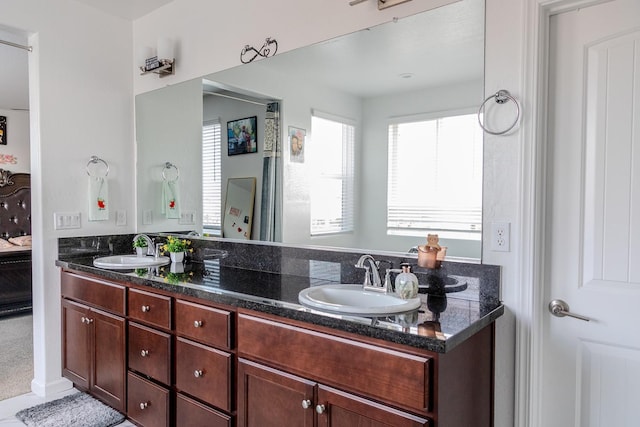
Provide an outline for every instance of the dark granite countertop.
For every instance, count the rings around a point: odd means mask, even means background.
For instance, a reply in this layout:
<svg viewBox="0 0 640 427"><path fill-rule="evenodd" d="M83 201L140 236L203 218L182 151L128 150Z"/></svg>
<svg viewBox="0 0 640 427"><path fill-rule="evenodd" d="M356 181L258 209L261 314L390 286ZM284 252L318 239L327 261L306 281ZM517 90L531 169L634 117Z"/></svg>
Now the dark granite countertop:
<svg viewBox="0 0 640 427"><path fill-rule="evenodd" d="M500 317L505 311L494 292L482 292L482 278L474 274L474 270L465 266L453 270L456 274L446 274L445 281L456 285L447 288L447 292L432 293L430 286L421 286L422 306L416 311L399 315L375 318L350 316L328 313L304 307L298 303L298 293L303 289L316 285L336 283L334 281L295 274L254 270L230 265L217 259L206 259L177 265L184 272L172 272L170 264L156 269L112 270L93 267L93 257L84 255L79 251L71 256L61 255L56 265L65 269L94 274L109 279L123 281L226 305L249 309L413 347L441 353L445 353Z"/></svg>

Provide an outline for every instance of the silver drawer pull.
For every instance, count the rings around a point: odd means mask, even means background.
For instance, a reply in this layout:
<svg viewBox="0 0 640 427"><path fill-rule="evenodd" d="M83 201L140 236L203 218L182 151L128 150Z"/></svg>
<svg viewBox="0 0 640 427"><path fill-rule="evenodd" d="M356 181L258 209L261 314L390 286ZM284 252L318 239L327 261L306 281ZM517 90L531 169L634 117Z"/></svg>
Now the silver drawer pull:
<svg viewBox="0 0 640 427"><path fill-rule="evenodd" d="M142 305L141 309L143 313L144 312L149 312L150 310L150 306L148 305Z"/></svg>
<svg viewBox="0 0 640 427"><path fill-rule="evenodd" d="M320 405L320 404L316 406L316 411L318 414L322 414L324 413L326 409L325 405Z"/></svg>
<svg viewBox="0 0 640 427"><path fill-rule="evenodd" d="M194 321L194 326L195 328L199 328L203 326L203 322L201 320L198 320Z"/></svg>
<svg viewBox="0 0 640 427"><path fill-rule="evenodd" d="M143 410L147 408L149 404L148 402L141 402L139 405L140 409Z"/></svg>
<svg viewBox="0 0 640 427"><path fill-rule="evenodd" d="M194 372L194 376L195 378L199 378L203 377L204 374L202 370L195 370Z"/></svg>
<svg viewBox="0 0 640 427"><path fill-rule="evenodd" d="M306 409L310 408L312 404L311 400L307 399L303 399L301 404L304 409Z"/></svg>
<svg viewBox="0 0 640 427"><path fill-rule="evenodd" d="M149 352L150 351L142 349L140 353L141 357L147 357L149 354Z"/></svg>

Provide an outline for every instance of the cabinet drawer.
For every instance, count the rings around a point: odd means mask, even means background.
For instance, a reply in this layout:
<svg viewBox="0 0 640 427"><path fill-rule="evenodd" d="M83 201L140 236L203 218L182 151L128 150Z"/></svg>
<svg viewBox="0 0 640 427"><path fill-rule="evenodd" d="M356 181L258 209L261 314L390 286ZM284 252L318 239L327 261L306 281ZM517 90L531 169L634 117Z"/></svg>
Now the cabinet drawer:
<svg viewBox="0 0 640 427"><path fill-rule="evenodd" d="M171 298L135 289L130 289L128 298L129 306L129 318L170 330L171 324Z"/></svg>
<svg viewBox="0 0 640 427"><path fill-rule="evenodd" d="M176 332L181 335L209 345L212 345L220 348L229 349L231 345L230 340L231 316L230 312L184 301L176 300L175 313L175 324Z"/></svg>
<svg viewBox="0 0 640 427"><path fill-rule="evenodd" d="M238 355L263 362L286 371L357 393L363 393L378 400L422 411L431 409L431 376L433 361L430 357L419 356L326 334L243 314L238 315Z"/></svg>
<svg viewBox="0 0 640 427"><path fill-rule="evenodd" d="M171 380L170 362L171 358L171 342L170 335L135 323L130 323L128 328L129 336L128 344L129 368L151 377L165 384L169 385Z"/></svg>
<svg viewBox="0 0 640 427"><path fill-rule="evenodd" d="M169 426L169 420L170 398L169 390L152 383L132 373L128 373L128 409L127 414L129 418L137 424L143 426L158 427Z"/></svg>
<svg viewBox="0 0 640 427"><path fill-rule="evenodd" d="M177 389L226 411L231 411L231 370L232 358L231 354L178 337L176 341L176 385Z"/></svg>
<svg viewBox="0 0 640 427"><path fill-rule="evenodd" d="M178 393L176 399L176 427L231 427L231 417L217 411Z"/></svg>
<svg viewBox="0 0 640 427"><path fill-rule="evenodd" d="M100 308L115 314L125 315L126 293L126 288L120 285L92 278L84 277L71 273L63 272L61 276L61 293L63 297L75 300L81 301L91 306Z"/></svg>

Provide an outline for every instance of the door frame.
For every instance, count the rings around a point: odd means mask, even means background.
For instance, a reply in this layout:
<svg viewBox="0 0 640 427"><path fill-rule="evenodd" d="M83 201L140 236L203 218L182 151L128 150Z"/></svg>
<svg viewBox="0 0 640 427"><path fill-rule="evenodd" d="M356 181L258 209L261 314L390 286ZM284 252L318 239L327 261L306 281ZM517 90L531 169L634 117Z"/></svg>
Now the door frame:
<svg viewBox="0 0 640 427"><path fill-rule="evenodd" d="M519 318L516 322L515 425L525 427L541 425L543 409L541 395L542 391L544 320L547 315L544 278L545 266L544 256L546 243L545 238L546 183L547 125L548 99L547 95L549 66L549 26L551 16L565 12L608 2L613 0L524 0L524 30L522 76L524 100L530 100L530 120L522 123L521 179L520 220L522 225L521 250L518 260L522 290L520 296Z"/></svg>

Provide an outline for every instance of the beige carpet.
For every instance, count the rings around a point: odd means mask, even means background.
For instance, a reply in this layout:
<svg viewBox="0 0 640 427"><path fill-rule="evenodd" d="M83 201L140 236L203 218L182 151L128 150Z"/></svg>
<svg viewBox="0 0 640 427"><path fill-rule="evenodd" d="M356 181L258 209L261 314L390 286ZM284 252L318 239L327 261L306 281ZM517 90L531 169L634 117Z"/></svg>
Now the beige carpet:
<svg viewBox="0 0 640 427"><path fill-rule="evenodd" d="M33 378L33 339L32 314L21 315L5 318L0 318L0 400L31 392L31 382Z"/></svg>

